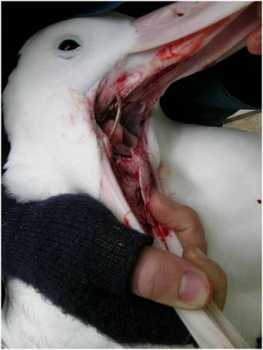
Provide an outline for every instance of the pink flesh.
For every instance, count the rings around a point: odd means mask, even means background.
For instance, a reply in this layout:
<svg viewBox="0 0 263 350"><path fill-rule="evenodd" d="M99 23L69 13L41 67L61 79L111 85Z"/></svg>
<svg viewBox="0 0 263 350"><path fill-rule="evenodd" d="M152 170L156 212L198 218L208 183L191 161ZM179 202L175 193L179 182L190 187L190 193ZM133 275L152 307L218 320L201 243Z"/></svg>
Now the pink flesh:
<svg viewBox="0 0 263 350"><path fill-rule="evenodd" d="M148 152L144 151L148 148L145 132L147 132L148 124L147 122L143 132L143 133L139 138L137 143L131 148L128 156L126 156L126 145L130 145L134 142L133 138L126 130L119 126L117 133L114 138L111 139L111 145L107 144L107 152L113 172L119 185L122 190L123 194L127 201L132 212L138 220L144 232L151 235L155 234L165 243L165 239L169 232L167 228L161 226L152 216L149 209L149 203L152 189L157 187L156 179L153 173L148 156ZM113 123L110 120L104 127L104 134L110 132ZM126 213L122 221L130 229L131 225ZM115 149L119 151L116 155L114 152Z"/></svg>
<svg viewBox="0 0 263 350"><path fill-rule="evenodd" d="M102 129L103 146L105 150L113 173L106 176L115 176L118 184L114 183L115 188L111 195L102 192L102 199L112 210L120 199L125 209L117 216L121 217L123 223L130 227L141 228L144 232L158 237L168 249L166 238L171 232L166 228L157 223L152 216L149 209L149 203L152 190L160 187L157 176L152 168L149 157L149 148L147 136L149 125L148 119L156 102L171 83L178 79L194 73L218 61L229 54L235 48L241 46L248 34L255 30L258 25L255 7L253 4L243 12L231 13L225 18L221 16L220 20L215 23L210 21L210 25L187 35L160 47L145 52L145 56L140 52L141 62L135 66L119 63L114 71L109 74L99 86L96 104L96 115L108 115L105 121L96 120ZM121 100L123 116L110 141L108 139L112 129L114 116L116 112L116 104L114 100L117 94ZM145 27L142 20L137 21L138 26L148 30L152 21L155 16L159 16L159 23L166 23L165 19L170 13L164 11L162 17L159 12L146 18ZM190 3L172 8L178 11L187 11L194 5ZM136 124L136 120L139 121L137 129L133 130L137 137L128 130ZM116 196L114 200L110 197L114 191ZM109 182L108 178L104 177L104 183ZM136 219L130 214L130 208ZM206 5L199 4L199 9ZM198 13L195 6L194 15ZM139 224L135 223L137 218Z"/></svg>

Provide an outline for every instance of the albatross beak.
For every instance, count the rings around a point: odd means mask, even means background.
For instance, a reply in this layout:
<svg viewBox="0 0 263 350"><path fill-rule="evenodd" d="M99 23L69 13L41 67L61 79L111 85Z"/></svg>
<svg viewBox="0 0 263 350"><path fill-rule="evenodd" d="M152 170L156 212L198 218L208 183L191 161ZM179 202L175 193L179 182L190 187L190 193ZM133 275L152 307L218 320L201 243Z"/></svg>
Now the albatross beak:
<svg viewBox="0 0 263 350"><path fill-rule="evenodd" d="M252 2L236 2L232 1L223 3L221 2L186 2L177 2L146 15L134 21L137 34L137 40L131 51L132 53L139 52L156 48L189 35L197 32L228 17L245 10Z"/></svg>
<svg viewBox="0 0 263 350"><path fill-rule="evenodd" d="M258 27L259 23L256 4L249 2L234 2L179 2L162 8L138 19L133 22L137 36L133 45L130 49L126 63L109 74L103 82L103 88L100 92L99 103L105 109L112 101L113 96L119 95L121 99L126 99L128 95L130 101L141 100L149 95L155 96L155 102L159 98L172 82L197 72L227 57L245 45L247 36L253 32Z"/></svg>

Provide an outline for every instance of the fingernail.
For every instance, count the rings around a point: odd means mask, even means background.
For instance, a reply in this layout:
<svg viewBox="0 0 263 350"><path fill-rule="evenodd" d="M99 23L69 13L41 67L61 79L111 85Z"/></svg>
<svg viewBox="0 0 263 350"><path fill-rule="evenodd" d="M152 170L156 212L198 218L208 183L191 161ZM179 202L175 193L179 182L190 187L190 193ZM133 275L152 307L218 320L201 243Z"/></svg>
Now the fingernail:
<svg viewBox="0 0 263 350"><path fill-rule="evenodd" d="M190 307L196 308L205 306L208 301L210 292L209 287L209 283L207 279L200 273L193 271L186 271L183 275L181 281L179 289L178 296L181 302L188 305Z"/></svg>

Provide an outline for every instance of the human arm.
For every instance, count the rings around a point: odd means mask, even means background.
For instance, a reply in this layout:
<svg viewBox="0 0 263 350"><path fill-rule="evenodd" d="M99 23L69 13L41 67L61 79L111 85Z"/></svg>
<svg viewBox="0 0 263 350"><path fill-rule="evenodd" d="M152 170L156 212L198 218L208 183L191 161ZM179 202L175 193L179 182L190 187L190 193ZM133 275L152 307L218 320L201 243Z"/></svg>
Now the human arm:
<svg viewBox="0 0 263 350"><path fill-rule="evenodd" d="M50 198L46 201L23 204L18 203L3 191L2 270L2 277L6 280L13 277L19 278L36 289L45 297L66 313L74 316L86 323L95 326L98 330L120 343L149 342L155 343L159 341L163 343L183 342L189 334L173 310L135 296L131 293L130 282L131 270L134 266L136 257L143 248L152 243L152 239L127 229L120 225L110 212L97 202L88 196L80 195L67 195ZM167 326L171 329L165 330Z"/></svg>
<svg viewBox="0 0 263 350"><path fill-rule="evenodd" d="M64 195L41 202L19 204L5 195L3 206L3 275L17 277L32 285L65 312L73 315L96 328L121 343L145 343L180 344L189 341L189 334L173 309L136 296L131 291L131 278L133 274L133 291L146 298L158 301L158 295L146 294L150 291L161 291L164 298L161 302L175 305L177 286L181 276L176 273L177 259L171 254L158 251L154 248L146 248L152 242L151 238L142 235L135 231L125 229L111 214L108 210L90 197L81 195ZM159 264L172 273L165 279L160 274ZM150 277L145 261L156 261L152 265ZM139 277L143 275L148 278L148 286ZM166 289L162 290L162 282L167 280ZM159 211L158 197L154 206ZM149 288L154 281L156 289ZM167 203L162 208L167 210ZM189 228L192 229L191 219ZM131 273L135 267L135 274ZM206 303L204 297L201 302ZM203 305L196 305L197 308Z"/></svg>

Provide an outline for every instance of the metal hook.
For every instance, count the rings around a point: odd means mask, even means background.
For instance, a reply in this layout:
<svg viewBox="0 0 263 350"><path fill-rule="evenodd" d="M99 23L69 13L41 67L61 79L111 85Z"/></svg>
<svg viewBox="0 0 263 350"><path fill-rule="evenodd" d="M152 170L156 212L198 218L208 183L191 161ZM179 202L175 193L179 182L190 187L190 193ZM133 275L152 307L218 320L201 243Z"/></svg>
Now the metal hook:
<svg viewBox="0 0 263 350"><path fill-rule="evenodd" d="M113 136L116 130L118 124L121 118L121 100L119 96L120 95L116 95L117 105L118 106L116 116L115 118L113 127L110 133L109 139L110 141Z"/></svg>

